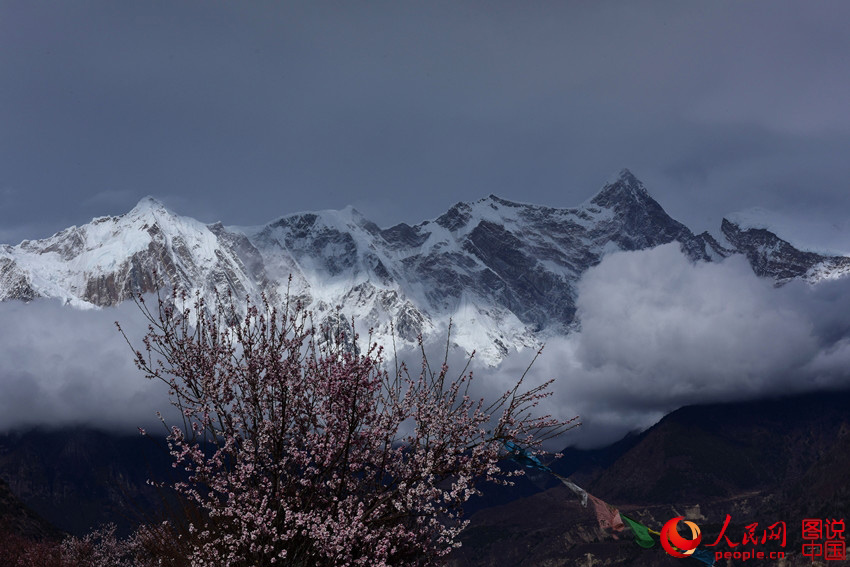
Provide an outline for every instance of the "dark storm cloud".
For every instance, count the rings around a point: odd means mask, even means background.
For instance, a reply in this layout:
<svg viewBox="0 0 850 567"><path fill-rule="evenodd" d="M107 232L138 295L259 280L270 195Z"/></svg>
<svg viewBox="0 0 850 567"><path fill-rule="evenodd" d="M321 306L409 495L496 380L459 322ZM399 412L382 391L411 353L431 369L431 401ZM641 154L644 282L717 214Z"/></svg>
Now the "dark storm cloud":
<svg viewBox="0 0 850 567"><path fill-rule="evenodd" d="M0 237L8 241L39 237L99 215L126 212L142 195L155 194L177 211L207 221L254 225L288 212L353 205L382 225L434 218L457 200L473 200L489 194L555 206L572 206L588 198L612 172L630 166L671 214L698 231L717 228L722 214L754 205L832 223L849 209L850 116L845 103L850 93L844 55L850 51L850 6L841 2L803 3L787 1L693 3L645 1L625 3L296 3L252 5L216 3L71 3L5 2L0 9L0 123L0 186L6 192L0 212Z"/></svg>

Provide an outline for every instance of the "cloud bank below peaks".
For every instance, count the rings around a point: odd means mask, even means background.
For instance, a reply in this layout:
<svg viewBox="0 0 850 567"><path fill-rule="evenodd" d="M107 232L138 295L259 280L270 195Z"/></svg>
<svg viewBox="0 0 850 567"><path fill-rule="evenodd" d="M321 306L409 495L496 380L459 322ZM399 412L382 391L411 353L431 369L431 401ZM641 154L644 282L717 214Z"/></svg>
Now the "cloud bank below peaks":
<svg viewBox="0 0 850 567"><path fill-rule="evenodd" d="M138 427L150 427L158 423L155 412L160 410L168 417L171 409L164 384L146 379L134 365L132 352L113 323L118 319L134 346L141 349L145 329L144 322L136 306L131 301L114 309L96 310L76 310L53 300L37 300L30 303L0 302L0 394L0 431L33 426L47 426L90 425L132 435Z"/></svg>
<svg viewBox="0 0 850 567"><path fill-rule="evenodd" d="M528 387L555 377L554 394L540 409L566 419L579 414L584 425L557 441L562 445L592 446L614 441L629 431L650 426L668 412L684 405L755 399L786 394L850 386L850 278L811 285L797 281L776 289L771 280L756 277L743 257L733 256L720 263L691 263L674 243L649 250L614 253L586 272L578 286L577 304L580 332L550 339L525 381ZM129 432L156 424L155 411L170 411L165 387L145 379L133 364L132 353L112 323L119 319L135 345L140 345L145 326L136 306L128 302L114 309L79 311L52 301L40 300L29 303L0 302L0 431L31 425L57 426L86 424ZM509 356L497 369L475 364L479 395L499 395L523 373L534 353L528 350ZM450 352L450 368L459 371L465 363L463 352ZM411 369L418 368L417 353L403 353ZM438 352L432 362L443 358Z"/></svg>
<svg viewBox="0 0 850 567"><path fill-rule="evenodd" d="M556 377L556 394L549 409L558 413L582 414L583 429L563 439L568 443L590 445L612 441L632 429L648 427L665 414L683 405L754 399L784 394L850 386L850 326L845 315L850 311L850 280L826 282L813 286L798 281L776 289L771 280L756 278L743 256L733 256L720 263L691 263L674 243L643 251L614 253L586 272L578 287L577 307L581 330L569 336L550 340L535 367L535 373ZM500 370L509 374L519 370L512 362L506 362Z"/></svg>

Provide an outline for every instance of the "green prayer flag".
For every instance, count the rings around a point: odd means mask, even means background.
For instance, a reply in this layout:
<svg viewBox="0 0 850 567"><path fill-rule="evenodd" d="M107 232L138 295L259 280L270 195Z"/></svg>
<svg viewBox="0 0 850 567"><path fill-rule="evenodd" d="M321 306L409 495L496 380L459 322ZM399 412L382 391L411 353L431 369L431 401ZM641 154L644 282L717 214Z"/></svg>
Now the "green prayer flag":
<svg viewBox="0 0 850 567"><path fill-rule="evenodd" d="M650 535L647 527L629 518L621 513L620 516L623 521L632 531L635 535L635 540L638 545L644 548L650 548L654 546L655 542Z"/></svg>

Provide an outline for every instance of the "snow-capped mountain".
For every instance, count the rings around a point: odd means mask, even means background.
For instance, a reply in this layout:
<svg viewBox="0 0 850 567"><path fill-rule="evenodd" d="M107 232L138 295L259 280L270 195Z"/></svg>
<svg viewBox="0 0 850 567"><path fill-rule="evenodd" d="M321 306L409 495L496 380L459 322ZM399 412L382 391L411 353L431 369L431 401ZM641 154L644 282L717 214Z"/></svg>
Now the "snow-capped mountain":
<svg viewBox="0 0 850 567"><path fill-rule="evenodd" d="M99 217L80 227L70 227L46 239L35 241L26 240L17 246L0 246L0 299L31 299L37 297L59 298L76 307L111 306L129 298L134 290L153 290L155 269L168 282L192 289L211 290L225 285L242 295L254 290L250 274L237 253L239 241L235 236L229 241L219 238L211 228L193 219L175 215L153 198L145 197L129 213L116 217Z"/></svg>
<svg viewBox="0 0 850 567"><path fill-rule="evenodd" d="M727 219L723 219L721 229L724 235L736 252L745 254L755 273L763 277L772 277L780 284L795 278L800 278L814 282L826 279L833 279L850 274L850 257L842 256L829 256L809 251L800 250L765 228L752 228L744 229Z"/></svg>
<svg viewBox="0 0 850 567"><path fill-rule="evenodd" d="M685 226L671 218L630 172L626 171L578 208L562 209L509 202L492 195L473 203L458 203L436 219L413 226L401 224L383 230L353 209L288 215L258 227L227 227L219 223L208 225L174 214L153 198L147 197L126 215L98 218L83 226L68 228L47 239L0 246L0 300L30 300L38 297L59 298L77 308L114 306L137 292L155 289L154 271L169 285L210 296L215 290L257 298L261 292L276 301L287 293L302 298L321 319L354 320L375 332L375 339L387 339L393 320L397 339L411 343L418 336L444 336L449 319L453 319L453 342L495 364L511 349L535 346L548 336L567 333L575 324L576 283L585 271L612 251L645 249L676 241L693 261L715 261L735 253L745 253L757 275L775 278L779 284L793 277L814 281L850 273L850 258L825 256L798 250L765 229L742 229L725 218L721 229L727 241L723 245L706 233L695 235Z"/></svg>

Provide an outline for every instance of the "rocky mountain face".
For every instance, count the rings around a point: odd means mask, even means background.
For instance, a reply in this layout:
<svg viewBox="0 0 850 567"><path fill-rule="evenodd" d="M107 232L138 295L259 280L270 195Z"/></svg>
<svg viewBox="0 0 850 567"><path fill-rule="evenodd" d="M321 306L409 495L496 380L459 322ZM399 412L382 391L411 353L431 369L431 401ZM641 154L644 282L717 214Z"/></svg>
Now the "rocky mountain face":
<svg viewBox="0 0 850 567"><path fill-rule="evenodd" d="M4 487L36 514L64 532L82 536L103 523L115 523L121 533L127 533L142 520L157 520L163 503L171 494L147 484L148 479L160 482L173 480L172 460L163 441L157 442L148 437L116 435L80 427L54 430L34 430L0 434L0 517L3 512L2 504Z"/></svg>
<svg viewBox="0 0 850 567"><path fill-rule="evenodd" d="M412 344L418 335L443 337L451 317L455 344L494 364L512 349L536 346L548 336L567 333L576 323L576 284L584 272L612 251L645 249L676 241L692 261L715 261L736 253L746 254L756 274L783 282L796 277L814 281L850 273L850 258L824 256L799 250L764 229L743 229L725 219L721 228L727 242L719 243L707 233L697 235L669 216L630 172L626 171L578 208L560 209L509 202L492 195L475 203L458 203L436 219L412 226L401 224L383 230L353 209L288 215L262 226L245 228L203 223L176 215L154 199L145 197L130 213L116 217L100 217L81 227L71 227L47 239L0 246L0 300L32 300L39 297L58 298L77 308L112 307L138 292L151 292L158 284L212 296L216 291L257 298L262 292L274 301L288 295L302 299L321 319L355 320L365 328L374 328L377 340L389 339L391 320L398 340Z"/></svg>
<svg viewBox="0 0 850 567"><path fill-rule="evenodd" d="M50 537L58 537L61 532L34 512L16 497L9 487L4 481L0 480L0 538L7 533L13 533L27 538L38 539Z"/></svg>
<svg viewBox="0 0 850 567"><path fill-rule="evenodd" d="M787 567L812 563L801 555L801 521L805 518L848 518L850 514L850 412L850 392L826 392L772 400L691 406L674 411L648 430L604 448L589 450L565 449L563 458L550 463L553 469L655 531L672 517L684 516L698 523L708 542L714 542L727 514L732 517L727 533L732 541L741 541L745 527L757 521L761 527L780 520L787 523ZM0 436L0 521L10 517L25 533L43 537L57 532L26 507L65 531L81 535L101 523L115 522L126 532L140 519L158 518L156 510L163 493L146 485L146 479L170 480L170 457L149 438L125 437L80 428L13 433ZM463 546L450 556L449 567L564 566L634 566L654 567L683 564L658 548L643 550L627 537L617 540L600 530L591 507L583 509L575 495L548 473L530 471L514 488L483 484L484 500L467 507L471 522L461 537Z"/></svg>
<svg viewBox="0 0 850 567"><path fill-rule="evenodd" d="M757 522L760 530L777 521L787 523L786 561L777 565L812 565L811 559L801 555L803 518L840 519L850 517L850 392L831 392L760 401L684 407L668 415L649 430L599 451L567 451L564 458L551 464L554 470L571 478L589 492L656 531L672 517L684 516L700 525L706 544L715 542L727 515L731 517L727 532L731 542L742 542L745 527ZM451 555L450 567L474 567L606 565L673 566L683 561L667 556L659 546L644 551L629 536L616 540L599 528L592 507L582 508L575 495L549 476L550 488L503 505L480 510L471 516L470 528L460 536L464 545ZM689 559L686 564L701 564Z"/></svg>
<svg viewBox="0 0 850 567"><path fill-rule="evenodd" d="M745 255L757 275L764 277L771 277L781 284L795 278L800 278L812 281L841 277L850 273L850 258L842 256L826 256L797 249L768 230L760 228L743 229L723 218L721 229L725 237L732 245L734 251Z"/></svg>

